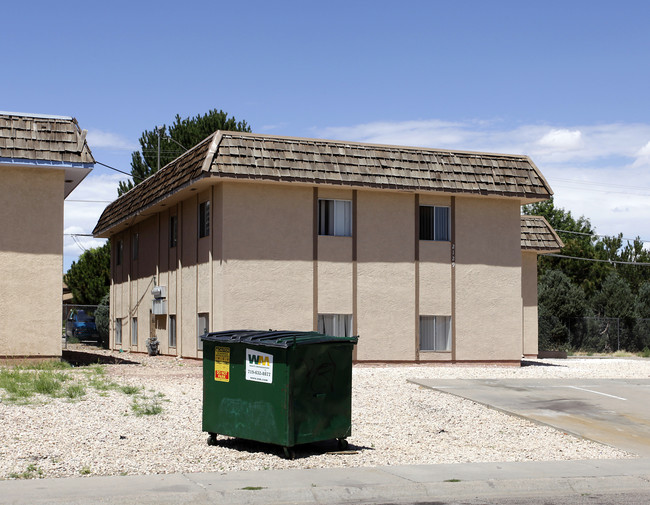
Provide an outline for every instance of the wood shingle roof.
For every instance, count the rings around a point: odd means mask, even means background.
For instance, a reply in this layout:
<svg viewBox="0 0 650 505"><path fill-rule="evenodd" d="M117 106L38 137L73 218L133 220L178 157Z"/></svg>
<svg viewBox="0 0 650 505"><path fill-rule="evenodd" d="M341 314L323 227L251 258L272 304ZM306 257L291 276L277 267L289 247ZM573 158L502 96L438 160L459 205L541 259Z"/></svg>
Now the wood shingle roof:
<svg viewBox="0 0 650 505"><path fill-rule="evenodd" d="M527 156L480 153L368 144L327 140L284 137L219 130L108 206L95 227L94 234L104 234L117 225L201 178L207 177L300 183L413 191L510 197L538 202L552 196L552 190L533 162Z"/></svg>
<svg viewBox="0 0 650 505"><path fill-rule="evenodd" d="M558 252L564 245L562 241L555 231L543 216L537 216L521 215L521 246L522 250L536 251L542 253Z"/></svg>
<svg viewBox="0 0 650 505"><path fill-rule="evenodd" d="M94 164L95 161L85 139L87 131L80 129L75 119L70 117L33 115L0 112L0 158L16 160L28 160L68 164Z"/></svg>

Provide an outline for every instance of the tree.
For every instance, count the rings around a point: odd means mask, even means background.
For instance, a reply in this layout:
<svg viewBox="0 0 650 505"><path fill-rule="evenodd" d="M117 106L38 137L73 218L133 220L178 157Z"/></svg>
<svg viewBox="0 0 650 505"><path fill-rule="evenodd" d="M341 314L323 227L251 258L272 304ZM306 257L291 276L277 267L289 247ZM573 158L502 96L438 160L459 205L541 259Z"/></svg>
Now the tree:
<svg viewBox="0 0 650 505"><path fill-rule="evenodd" d="M95 320L97 329L102 347L108 348L109 340L109 334L110 304L109 306L110 299L110 295L108 292L101 300L95 312Z"/></svg>
<svg viewBox="0 0 650 505"><path fill-rule="evenodd" d="M552 350L563 349L576 343L570 342L571 332L570 330L572 319L582 317L586 314L588 307L583 290L571 282L568 276L558 270L549 270L539 280L538 288L539 347L543 350Z"/></svg>
<svg viewBox="0 0 650 505"><path fill-rule="evenodd" d="M183 119L177 114L174 122L169 128L165 125L144 131L139 140L142 152L137 151L132 153L131 170L132 179L126 182L120 181L118 188L118 196L122 195L166 165L216 131L221 130L251 132L250 126L244 121L238 121L221 110L212 109L205 114ZM157 148L160 141L160 150Z"/></svg>
<svg viewBox="0 0 650 505"><path fill-rule="evenodd" d="M72 292L74 303L78 304L93 305L97 305L105 295L109 292L110 282L110 244L108 241L104 246L87 250L79 257L78 261L72 263L71 267L64 276L64 280Z"/></svg>
<svg viewBox="0 0 650 505"><path fill-rule="evenodd" d="M596 246L597 238L589 220L583 216L575 219L570 211L555 207L553 198L546 201L524 206L523 213L529 215L542 215L560 235L564 244L562 254L568 256L593 259L597 257ZM573 282L581 287L587 296L593 295L600 287L604 279L611 270L610 264L544 256L538 256L538 274L540 278L549 270L559 270L565 273ZM598 259L607 259L603 257Z"/></svg>

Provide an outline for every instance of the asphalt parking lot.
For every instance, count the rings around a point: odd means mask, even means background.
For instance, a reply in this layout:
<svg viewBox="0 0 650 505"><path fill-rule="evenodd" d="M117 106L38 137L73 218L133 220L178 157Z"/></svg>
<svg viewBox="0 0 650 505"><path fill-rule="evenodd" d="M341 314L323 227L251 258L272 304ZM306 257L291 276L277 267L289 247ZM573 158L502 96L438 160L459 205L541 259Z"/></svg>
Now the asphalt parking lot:
<svg viewBox="0 0 650 505"><path fill-rule="evenodd" d="M499 410L552 426L566 432L625 450L643 457L650 457L650 379L529 379L507 380L460 380L412 379L409 381L425 387L462 397Z"/></svg>

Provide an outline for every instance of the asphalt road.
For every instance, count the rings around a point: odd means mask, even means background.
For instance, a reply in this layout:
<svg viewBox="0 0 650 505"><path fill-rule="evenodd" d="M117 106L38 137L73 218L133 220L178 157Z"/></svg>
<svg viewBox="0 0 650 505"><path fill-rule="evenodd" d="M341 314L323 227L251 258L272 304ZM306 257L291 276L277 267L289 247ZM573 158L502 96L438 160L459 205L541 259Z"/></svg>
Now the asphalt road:
<svg viewBox="0 0 650 505"><path fill-rule="evenodd" d="M650 379L530 379L508 380L458 380L412 379L411 382L433 389L466 398L493 408L552 426L566 432L625 450L643 457L650 457Z"/></svg>

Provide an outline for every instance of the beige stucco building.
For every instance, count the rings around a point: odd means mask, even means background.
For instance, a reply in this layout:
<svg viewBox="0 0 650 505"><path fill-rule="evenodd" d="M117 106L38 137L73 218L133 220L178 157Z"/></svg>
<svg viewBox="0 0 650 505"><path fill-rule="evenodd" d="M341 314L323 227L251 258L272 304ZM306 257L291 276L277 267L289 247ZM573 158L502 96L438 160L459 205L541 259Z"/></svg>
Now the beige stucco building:
<svg viewBox="0 0 650 505"><path fill-rule="evenodd" d="M86 132L79 129L77 121L70 117L34 115L0 112L0 231L0 349L0 359L13 358L55 358L61 356L62 312L63 224L63 201L91 170L95 162L85 140Z"/></svg>
<svg viewBox="0 0 650 505"><path fill-rule="evenodd" d="M520 362L522 355L537 355L536 253L558 250L561 242L543 219L521 220L521 205L547 199L553 192L529 157L438 150L283 137L224 131L214 134L107 207L94 230L95 236L112 239L111 348L145 352L147 338L157 336L164 354L201 358L200 333L231 329L265 329L320 330L328 333L360 335L355 357L359 361Z"/></svg>

